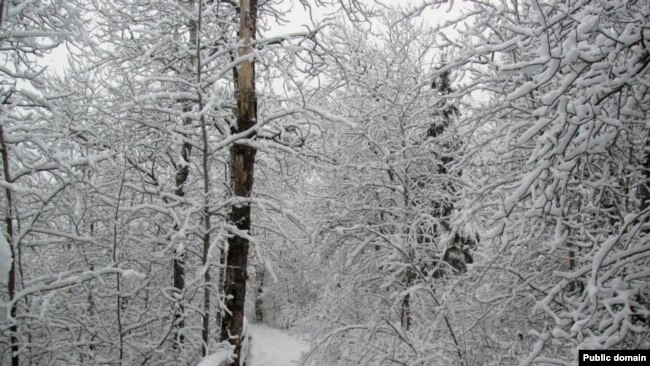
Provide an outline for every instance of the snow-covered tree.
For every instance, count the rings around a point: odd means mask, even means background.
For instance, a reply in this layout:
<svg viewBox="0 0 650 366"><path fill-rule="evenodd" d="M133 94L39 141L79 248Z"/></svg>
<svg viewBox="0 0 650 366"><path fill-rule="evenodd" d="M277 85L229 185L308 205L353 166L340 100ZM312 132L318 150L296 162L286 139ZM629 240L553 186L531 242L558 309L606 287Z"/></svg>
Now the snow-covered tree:
<svg viewBox="0 0 650 366"><path fill-rule="evenodd" d="M244 314L280 327L302 327L318 340L305 363L316 365L576 364L578 348L648 348L650 225L649 29L650 7L647 2L502 0L470 1L453 4L446 16L444 1L412 1L392 9L389 2L369 0L295 0L292 5L323 21L314 28L279 36L275 30L292 12L287 2L246 0L78 1L0 1L0 284L0 364L25 364L195 364L207 353L233 353L242 361L247 351ZM50 71L45 65L56 56L62 67Z"/></svg>
<svg viewBox="0 0 650 366"><path fill-rule="evenodd" d="M70 288L84 286L92 281L120 274L120 270L110 266L89 268L78 255L79 243L90 243L89 239L77 229L84 223L83 181L87 171L114 156L105 149L89 151L84 148L85 142L77 136L84 123L66 113L65 102L70 95L56 88L42 61L43 57L64 43L71 45L84 38L81 10L77 2L65 1L35 2L3 2L0 8L2 53L1 83L2 105L0 128L0 141L2 156L2 190L3 210L2 235L10 250L7 290L2 292L2 362L16 366L22 363L36 364L53 358L47 356L47 350L58 349L61 362L75 363L82 361L73 349L87 346L86 339L78 339L79 326L70 320L75 305L82 305L83 300L72 303L55 295Z"/></svg>
<svg viewBox="0 0 650 366"><path fill-rule="evenodd" d="M462 183L462 175L451 168L462 142L454 133L458 109L451 97L450 73L444 73L433 81L423 81L436 67L440 60L433 43L433 33L425 27L409 20L402 21L398 12L386 12L381 23L382 36L376 37L341 25L332 31L327 41L338 69L330 74L340 76L332 80L321 92L333 94L325 103L355 124L336 131L328 142L336 163L336 170L323 176L321 211L321 226L315 235L315 243L322 242L321 260L328 264L330 273L321 302L322 309L314 315L321 327L323 354L310 360L316 365L320 362L347 365L419 364L435 354L447 361L459 357L460 349L453 326L443 312L444 302L439 294L448 282L466 270L476 238L467 228L454 226L452 218ZM441 355L431 349L447 343L447 353ZM431 336L440 338L438 345L429 341Z"/></svg>
<svg viewBox="0 0 650 366"><path fill-rule="evenodd" d="M438 72L463 69L468 77L458 93L482 98L466 119L474 142L466 170L473 165L478 173L471 206L464 216L490 227L491 245L485 247L485 260L480 263L483 274L475 289L482 300L492 308L504 308L494 317L503 320L493 331L503 330L508 311L518 315L509 327L518 329L497 342L499 349L513 351L513 344L529 344L510 363L575 363L578 349L647 347L648 288L647 283L648 247L648 126L647 121L648 87L648 4L607 1L583 2L494 1L472 3L463 19L470 24L456 41L442 40L461 52Z"/></svg>

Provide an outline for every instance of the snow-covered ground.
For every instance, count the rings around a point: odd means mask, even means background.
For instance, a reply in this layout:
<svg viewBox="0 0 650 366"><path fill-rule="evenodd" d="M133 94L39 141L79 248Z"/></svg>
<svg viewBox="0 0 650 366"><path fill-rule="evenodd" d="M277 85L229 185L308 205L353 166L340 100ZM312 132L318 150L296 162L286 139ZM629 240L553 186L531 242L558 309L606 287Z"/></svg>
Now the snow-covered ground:
<svg viewBox="0 0 650 366"><path fill-rule="evenodd" d="M265 325L250 325L250 332L252 336L252 349L249 361L248 366L294 366L298 365L302 353L309 350L309 345L287 331L271 328ZM229 356L227 351L222 351L210 355L204 358L197 366L220 366L225 365Z"/></svg>
<svg viewBox="0 0 650 366"><path fill-rule="evenodd" d="M252 347L252 364L249 366L292 366L297 365L302 353L309 350L309 345L295 336L286 331L271 328L264 325L251 325L251 333L253 338Z"/></svg>
<svg viewBox="0 0 650 366"><path fill-rule="evenodd" d="M226 365L226 362L230 362L230 351L221 351L213 354L208 355L202 360L201 360L197 366L221 366Z"/></svg>

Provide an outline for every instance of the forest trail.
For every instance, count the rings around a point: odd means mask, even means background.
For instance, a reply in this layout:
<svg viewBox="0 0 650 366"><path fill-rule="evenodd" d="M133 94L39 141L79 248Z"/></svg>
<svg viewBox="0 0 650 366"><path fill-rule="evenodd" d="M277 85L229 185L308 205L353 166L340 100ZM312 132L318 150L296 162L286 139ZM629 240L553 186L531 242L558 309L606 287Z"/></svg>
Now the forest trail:
<svg viewBox="0 0 650 366"><path fill-rule="evenodd" d="M293 366L298 364L301 354L309 350L309 345L287 331L275 329L264 325L257 325L251 325L251 333L253 338L251 354L252 362L251 366Z"/></svg>

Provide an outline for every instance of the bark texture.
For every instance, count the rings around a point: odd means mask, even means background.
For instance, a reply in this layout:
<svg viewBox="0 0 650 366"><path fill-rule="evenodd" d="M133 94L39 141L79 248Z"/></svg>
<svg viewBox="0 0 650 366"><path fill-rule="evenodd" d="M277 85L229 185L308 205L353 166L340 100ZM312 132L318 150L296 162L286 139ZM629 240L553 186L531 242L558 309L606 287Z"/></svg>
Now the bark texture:
<svg viewBox="0 0 650 366"><path fill-rule="evenodd" d="M236 363L241 358L242 344L245 336L243 332L245 296L246 292L249 241L241 236L233 235L228 241L224 290L228 310L223 318L221 330L221 340L228 340L235 348ZM257 103L255 91L255 61L250 59L241 63L237 75L237 125L232 132L237 133L245 131L255 126L257 114ZM250 197L253 185L254 169L256 149L243 144L234 144L231 151L231 182L234 195L243 198ZM255 39L257 10L257 0L241 0L240 5L240 23L239 38L242 45L238 56L243 57L253 53L251 42ZM230 222L242 232L249 232L251 225L251 209L249 203L241 203L233 207L230 216Z"/></svg>
<svg viewBox="0 0 650 366"><path fill-rule="evenodd" d="M185 287L185 253L175 250L173 262L173 287L177 290L178 298L177 308L174 317L174 347L180 346L184 341L183 331L184 325L184 320L183 316L184 312L183 298L183 294ZM183 161L179 164L176 176L176 184L175 195L181 198L185 196L185 186L187 182L189 174L189 164L192 145L188 142L184 142L181 149L181 154ZM185 127L191 125L191 119L187 118L184 122ZM175 224L174 233L181 229ZM183 110L186 111L188 107Z"/></svg>
<svg viewBox="0 0 650 366"><path fill-rule="evenodd" d="M13 205L12 192L10 188L6 187L5 192L6 206L5 210L6 239L11 249L11 263L8 278L8 282L7 287L10 301L15 298L17 278L16 277L16 258L14 244L13 221ZM11 359L11 366L19 366L19 351L18 328L15 323L16 313L16 306L14 303L9 310L10 317L14 319L14 323L9 327L11 350L12 354ZM5 182L9 184L13 183L10 173L10 166L8 152L8 148L4 138L4 129L0 124L0 150L2 161L2 166Z"/></svg>

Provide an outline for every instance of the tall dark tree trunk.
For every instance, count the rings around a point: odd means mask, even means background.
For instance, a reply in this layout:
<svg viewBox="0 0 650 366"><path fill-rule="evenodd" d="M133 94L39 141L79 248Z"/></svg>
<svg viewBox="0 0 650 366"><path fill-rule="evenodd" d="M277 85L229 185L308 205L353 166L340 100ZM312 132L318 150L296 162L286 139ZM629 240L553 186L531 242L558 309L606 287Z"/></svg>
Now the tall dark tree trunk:
<svg viewBox="0 0 650 366"><path fill-rule="evenodd" d="M179 347L184 341L184 337L182 331L184 327L184 322L183 315L184 311L183 298L182 298L185 285L185 265L184 261L185 255L184 251L175 250L173 262L173 286L177 291L177 302L174 317L174 338L173 347ZM192 145L188 142L184 142L181 148L181 156L183 160L182 164L179 164L176 175L176 183L175 195L178 197L185 197L185 187L189 174L189 164ZM191 126L191 119L187 118L183 121L184 126ZM177 232L180 228L176 224L173 231ZM185 108L186 113L190 108Z"/></svg>
<svg viewBox="0 0 650 366"><path fill-rule="evenodd" d="M11 263L8 275L8 282L7 286L10 301L14 299L16 290L16 259L13 236L13 210L12 193L9 187L5 188L6 209L5 220L7 239L11 252ZM8 149L4 137L4 129L0 124L0 149L5 183L9 184L12 183L9 164ZM11 359L11 366L19 366L19 358L18 353L19 349L17 336L18 330L16 324L12 324L9 328L11 349L12 354ZM0 27L3 27L4 15L4 1L0 1ZM14 303L10 309L10 316L15 322L16 310L16 306ZM8 95L2 103L4 106L11 95Z"/></svg>
<svg viewBox="0 0 650 366"><path fill-rule="evenodd" d="M650 204L650 133L648 133L646 138L645 147L645 160L642 169L644 178L640 187L641 211L646 210Z"/></svg>
<svg viewBox="0 0 650 366"><path fill-rule="evenodd" d="M641 169L643 174L640 187L639 188L640 203L639 212L643 212L649 208L650 204L650 132L646 135L646 140L644 148L645 152L645 158L642 163L642 167ZM650 228L646 227L642 229L642 233L647 234L650 230Z"/></svg>
<svg viewBox="0 0 650 366"><path fill-rule="evenodd" d="M407 293L402 300L402 307L400 316L401 326L404 330L409 330L412 324L412 320L411 303L410 293ZM405 290L413 286L416 276L410 268L406 270L405 277Z"/></svg>
<svg viewBox="0 0 650 366"><path fill-rule="evenodd" d="M263 302L262 295L263 297L263 289L265 277L265 271L263 266L259 266L262 268L258 268L256 272L257 286L257 290L255 298L255 322L259 324L259 323L263 323L264 319Z"/></svg>
<svg viewBox="0 0 650 366"><path fill-rule="evenodd" d="M119 345L118 354L118 364L122 366L124 357L124 338L125 334L123 330L122 313L126 308L126 304L121 295L122 291L122 282L120 273L115 273L116 283L116 295L115 299L116 311L116 319ZM122 197L125 181L126 169L124 166L122 173L120 184L117 194L117 202L116 202L113 226L112 260L114 267L119 268L120 257L118 253L118 224Z"/></svg>
<svg viewBox="0 0 650 366"><path fill-rule="evenodd" d="M13 221L13 198L11 188L5 187L5 196L6 204L5 213L6 239L9 245L11 252L11 263L8 276L8 282L7 286L10 301L14 299L16 290L16 258L14 244ZM19 366L19 358L18 353L19 349L17 333L19 329L15 323L16 309L15 302L10 309L10 315L14 323L9 327L11 350L12 354L11 359L11 366ZM4 136L4 129L0 124L0 149L2 161L2 167L4 175L4 179L7 184L12 184L10 172L8 149ZM0 235L4 235L2 232Z"/></svg>
<svg viewBox="0 0 650 366"><path fill-rule="evenodd" d="M203 221L204 225L203 242L203 263L205 267L204 278L205 285L204 290L203 315L202 326L203 355L205 356L208 351L207 347L210 333L209 327L211 299L211 275L209 263L209 255L212 229L211 225L210 202L210 192L211 188L210 177L210 165L209 160L210 152L206 118L203 112L205 106L201 87L202 83L202 75L201 40L200 36L202 24L203 2L199 0L198 9L198 20L194 27L194 33L196 49L196 78L198 102L198 108L201 112L200 116L202 143L202 162L204 190Z"/></svg>
<svg viewBox="0 0 650 366"><path fill-rule="evenodd" d="M177 292L178 297L174 317L174 338L173 347L180 348L184 341L183 329L185 325L183 316L184 316L183 294L185 287L185 250L181 251L175 250L173 262L173 285ZM190 158L192 150L192 146L190 142L186 141L182 143L180 154L183 161L179 163L176 174L175 180L175 195L178 197L185 197L186 191L186 186L190 171ZM188 25L189 27L189 44L192 48L197 45L197 33L198 25L196 20L190 20ZM195 71L193 66L196 62L196 56L192 55L190 61L187 65L187 72L192 73ZM183 128L191 128L193 119L188 117L183 120ZM184 113L191 112L191 106L190 103L182 108ZM189 1L190 10L194 8L195 0ZM176 224L173 231L177 231L180 229ZM207 339L204 339L204 344L207 344ZM205 356L205 345L203 348ZM196 78L201 78L198 74ZM188 136L183 137L188 138Z"/></svg>
<svg viewBox="0 0 650 366"><path fill-rule="evenodd" d="M235 348L236 363L241 357L243 336L244 309L246 290L249 241L241 236L233 235L228 241L228 250L226 260L226 271L224 285L224 293L228 310L222 319L221 336L223 340L228 340ZM251 59L242 63L237 74L237 108L238 112L237 125L232 132L237 133L250 129L256 124L257 114L257 102L255 92L255 62ZM252 147L240 144L234 144L231 150L231 183L235 197L250 198L253 185L254 167L256 150ZM240 22L239 39L243 46L238 54L242 57L252 53L251 42L255 39L257 10L257 0L240 0ZM249 232L251 225L251 207L247 202L233 206L230 216L230 222L243 232Z"/></svg>

